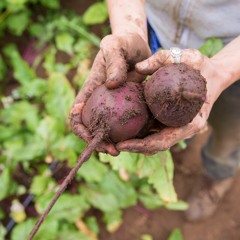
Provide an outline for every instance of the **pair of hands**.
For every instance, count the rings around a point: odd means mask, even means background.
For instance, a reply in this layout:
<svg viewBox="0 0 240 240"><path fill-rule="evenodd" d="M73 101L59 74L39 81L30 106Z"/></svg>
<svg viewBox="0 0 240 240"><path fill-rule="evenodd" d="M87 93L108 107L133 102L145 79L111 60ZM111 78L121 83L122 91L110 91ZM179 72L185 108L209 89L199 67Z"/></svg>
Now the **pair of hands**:
<svg viewBox="0 0 240 240"><path fill-rule="evenodd" d="M101 42L100 49L94 61L91 71L82 88L78 94L70 112L71 125L74 133L83 139L88 143L92 138L90 133L81 122L81 115L84 104L97 86L104 84L109 88L115 88L127 81L141 82L145 79L146 75L152 75L158 68L174 62L168 50L161 50L150 57L151 53L147 43L137 34L128 34L122 35L110 35L104 38ZM168 127L161 130L142 139L131 139L114 145L106 142L102 142L97 151L108 153L114 156L118 155L120 151L126 151L146 154L150 155L169 148L181 140L189 138L206 128L207 124L207 120L214 102L215 102L222 90L218 83L219 75L213 60L203 56L197 49L185 49L182 54L181 61L194 68L200 70L201 74L207 79L207 99L198 114L191 123L179 128Z"/></svg>

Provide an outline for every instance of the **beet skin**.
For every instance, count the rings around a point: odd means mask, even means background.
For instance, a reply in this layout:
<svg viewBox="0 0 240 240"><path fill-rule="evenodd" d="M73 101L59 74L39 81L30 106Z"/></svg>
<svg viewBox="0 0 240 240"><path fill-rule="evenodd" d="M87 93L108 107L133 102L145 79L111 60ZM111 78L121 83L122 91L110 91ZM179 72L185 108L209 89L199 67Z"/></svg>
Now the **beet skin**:
<svg viewBox="0 0 240 240"><path fill-rule="evenodd" d="M167 126L176 127L183 126L192 121L195 116L197 115L206 99L206 81L204 77L200 74L200 71L193 69L185 64L183 62L179 64L171 64L163 67L156 71L146 83L144 90L144 95L148 106L150 110L156 119Z"/></svg>
<svg viewBox="0 0 240 240"><path fill-rule="evenodd" d="M148 118L148 109L144 99L143 98L143 87L140 83L129 82L125 84L125 85L115 89L108 89L103 85L99 86L92 94L86 103L83 110L82 115L82 122L94 136L98 130L103 129L106 133L106 137L115 143L136 137L142 128L146 125Z"/></svg>

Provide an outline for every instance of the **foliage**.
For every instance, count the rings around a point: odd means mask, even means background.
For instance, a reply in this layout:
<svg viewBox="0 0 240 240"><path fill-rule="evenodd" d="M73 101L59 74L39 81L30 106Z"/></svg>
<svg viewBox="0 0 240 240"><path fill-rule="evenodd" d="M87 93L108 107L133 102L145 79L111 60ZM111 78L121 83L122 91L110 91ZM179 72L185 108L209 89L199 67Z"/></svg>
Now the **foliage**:
<svg viewBox="0 0 240 240"><path fill-rule="evenodd" d="M183 236L180 229L176 228L175 228L170 235L168 239L169 240L183 240Z"/></svg>
<svg viewBox="0 0 240 240"><path fill-rule="evenodd" d="M55 171L52 167L57 160L63 171L73 166L86 144L71 132L69 120L69 111L76 94L88 74L92 59L99 45L100 38L88 30L90 25L104 23L108 17L105 2L100 0L88 8L82 16L61 7L59 0L6 0L0 2L0 39L6 40L9 34L19 38L28 39L24 49L19 49L18 45L5 41L0 52L0 107L0 200L6 200L11 201L10 215L18 223L14 228L11 234L11 240L20 239L26 239L36 220L36 215L27 213L19 199L26 193L34 195L34 205L38 215L43 212L58 187L59 179L54 175ZM173 185L173 177L174 167L172 158L169 150L150 156L123 152L117 157L96 153L83 166L78 172L75 180L77 187L73 183L69 190L62 195L36 236L38 240L69 239L92 240L100 232L95 216L85 216L90 209L95 208L102 212L102 218L109 232L117 231L122 222L122 210L139 202L147 208L152 209L163 207L170 209L183 210L187 208L186 202L178 201ZM24 185L14 178L20 166L22 173L32 178L30 186ZM215 53L220 43L212 40L201 50L206 52L210 44ZM6 230L0 223L0 240L5 238ZM6 211L0 209L0 220L6 218ZM151 239L151 235L144 235L141 239ZM176 237L170 239L181 239Z"/></svg>

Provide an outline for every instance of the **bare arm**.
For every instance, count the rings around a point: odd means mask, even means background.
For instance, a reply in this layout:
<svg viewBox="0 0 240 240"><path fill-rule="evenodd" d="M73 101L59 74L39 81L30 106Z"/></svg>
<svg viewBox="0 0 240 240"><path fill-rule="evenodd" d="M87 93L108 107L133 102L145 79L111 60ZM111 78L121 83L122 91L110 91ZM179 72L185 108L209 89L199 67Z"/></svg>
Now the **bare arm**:
<svg viewBox="0 0 240 240"><path fill-rule="evenodd" d="M128 32L129 33L135 33L137 32L147 43L147 26L145 6L145 0L107 0L108 9L109 13L111 26L113 35L114 34L120 34Z"/></svg>
<svg viewBox="0 0 240 240"><path fill-rule="evenodd" d="M217 54L213 57L211 59L216 65L223 76L224 76L221 82L223 90L225 89L239 79L240 79L240 36L236 38L227 45Z"/></svg>

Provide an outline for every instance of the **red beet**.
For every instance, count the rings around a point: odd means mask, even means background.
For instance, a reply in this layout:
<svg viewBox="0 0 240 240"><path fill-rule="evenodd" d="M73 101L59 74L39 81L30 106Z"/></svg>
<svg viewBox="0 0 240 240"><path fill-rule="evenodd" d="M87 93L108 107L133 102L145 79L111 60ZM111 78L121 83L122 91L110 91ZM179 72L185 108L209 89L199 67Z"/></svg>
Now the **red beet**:
<svg viewBox="0 0 240 240"><path fill-rule="evenodd" d="M82 114L82 120L85 125L93 135L93 139L83 151L76 164L65 179L44 213L43 213L30 234L29 240L32 240L38 229L54 205L55 203L67 186L71 181L78 170L86 160L87 161L98 146L102 140L110 140L116 143L125 140L136 137L137 135L145 125L148 119L148 112L146 104L143 97L143 86L140 84L130 82L121 87L116 89L107 89L104 85L100 86L94 91L84 107Z"/></svg>
<svg viewBox="0 0 240 240"><path fill-rule="evenodd" d="M156 119L167 126L176 127L183 126L192 121L197 114L201 108L206 99L206 81L204 77L200 74L200 71L193 69L185 64L181 63L179 64L171 64L163 67L156 71L146 83L144 90L144 95L149 108L152 113Z"/></svg>
<svg viewBox="0 0 240 240"><path fill-rule="evenodd" d="M82 116L82 120L84 124L94 135L100 130L104 130L107 138L116 143L122 141L135 137L145 125L148 119L148 113L147 106L143 98L142 91L143 89L141 85L136 83L130 82L121 87L116 89L108 89L103 85L97 88L91 96L87 102L83 110Z"/></svg>

